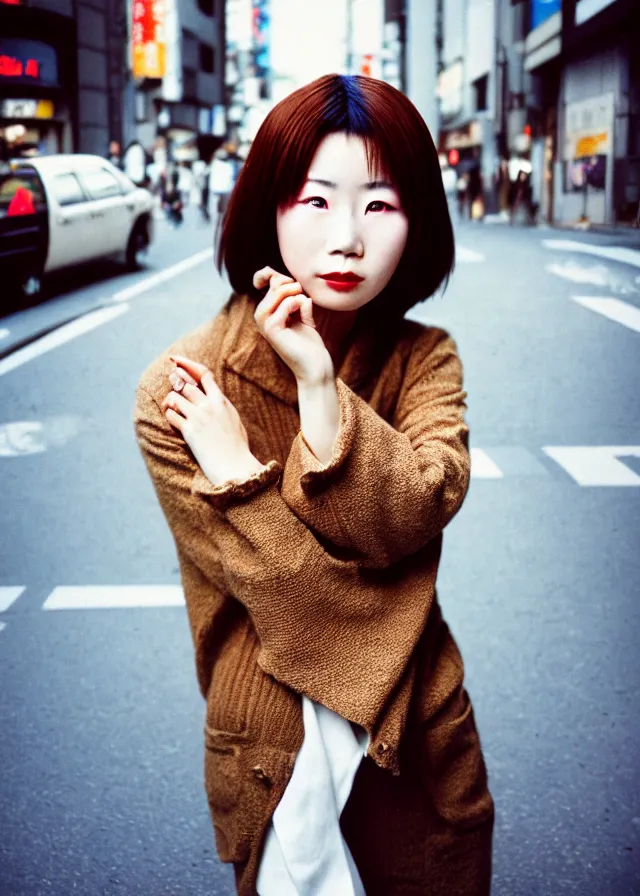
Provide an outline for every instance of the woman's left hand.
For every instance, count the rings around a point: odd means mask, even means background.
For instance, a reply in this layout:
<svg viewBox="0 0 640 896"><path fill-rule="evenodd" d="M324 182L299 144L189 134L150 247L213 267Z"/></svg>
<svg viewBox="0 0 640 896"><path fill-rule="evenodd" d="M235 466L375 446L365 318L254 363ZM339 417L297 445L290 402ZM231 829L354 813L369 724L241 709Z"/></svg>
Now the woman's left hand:
<svg viewBox="0 0 640 896"><path fill-rule="evenodd" d="M314 385L332 375L333 367L330 354L314 323L312 299L303 292L301 285L290 277L279 273L270 267L266 267L254 273L253 284L256 289L270 288L257 307L254 316L260 332L291 370L299 384Z"/></svg>

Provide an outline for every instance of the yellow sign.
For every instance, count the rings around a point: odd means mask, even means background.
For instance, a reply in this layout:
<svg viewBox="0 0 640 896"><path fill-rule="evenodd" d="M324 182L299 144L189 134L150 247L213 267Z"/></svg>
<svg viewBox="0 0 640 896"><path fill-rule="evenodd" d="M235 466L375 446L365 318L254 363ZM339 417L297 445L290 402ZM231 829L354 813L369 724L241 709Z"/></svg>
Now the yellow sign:
<svg viewBox="0 0 640 896"><path fill-rule="evenodd" d="M162 78L165 74L165 13L164 0L133 0L131 7L132 24L131 28L132 68L134 78Z"/></svg>
<svg viewBox="0 0 640 896"><path fill-rule="evenodd" d="M581 137L577 142L575 158L583 158L606 153L605 149L608 139L608 133L605 132L594 135Z"/></svg>
<svg viewBox="0 0 640 896"><path fill-rule="evenodd" d="M41 119L52 119L54 116L54 106L52 101L48 100L39 100L36 109L36 118Z"/></svg>

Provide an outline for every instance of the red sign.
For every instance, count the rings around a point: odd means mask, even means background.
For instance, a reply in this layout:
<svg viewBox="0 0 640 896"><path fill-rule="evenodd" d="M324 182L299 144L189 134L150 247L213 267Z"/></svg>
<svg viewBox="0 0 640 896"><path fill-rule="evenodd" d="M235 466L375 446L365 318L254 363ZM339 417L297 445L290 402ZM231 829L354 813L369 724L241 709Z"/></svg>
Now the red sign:
<svg viewBox="0 0 640 896"><path fill-rule="evenodd" d="M0 3L2 3L6 5L21 5L22 1L23 0L0 0Z"/></svg>
<svg viewBox="0 0 640 896"><path fill-rule="evenodd" d="M134 78L162 78L165 73L165 52L164 31L165 19L164 0L133 0L131 8L131 24L132 64Z"/></svg>
<svg viewBox="0 0 640 896"><path fill-rule="evenodd" d="M40 73L40 65L38 61L34 59L28 59L24 62L18 58L7 55L0 55L0 77L20 77L27 76L38 80Z"/></svg>
<svg viewBox="0 0 640 896"><path fill-rule="evenodd" d="M459 161L459 153L457 149L451 149L448 154L448 159L449 165L453 167L457 165Z"/></svg>

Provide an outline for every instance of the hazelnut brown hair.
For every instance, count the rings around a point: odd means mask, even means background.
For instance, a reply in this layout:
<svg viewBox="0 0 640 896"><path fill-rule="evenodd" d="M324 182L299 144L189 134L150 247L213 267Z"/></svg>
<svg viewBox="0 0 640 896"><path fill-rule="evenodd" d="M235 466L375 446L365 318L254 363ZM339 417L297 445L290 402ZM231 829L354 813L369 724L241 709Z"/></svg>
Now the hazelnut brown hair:
<svg viewBox="0 0 640 896"><path fill-rule="evenodd" d="M257 296L252 283L253 273L266 265L288 274L277 245L276 210L294 201L305 182L311 162L323 138L336 131L364 139L371 179L380 175L393 181L410 225L405 251L388 286L363 309L368 320L383 315L386 322L399 321L412 306L433 294L449 277L454 267L454 237L436 149L425 122L407 97L388 83L363 76L326 75L291 93L270 111L259 130L235 185L219 234L216 262L219 272L224 267L235 292Z"/></svg>

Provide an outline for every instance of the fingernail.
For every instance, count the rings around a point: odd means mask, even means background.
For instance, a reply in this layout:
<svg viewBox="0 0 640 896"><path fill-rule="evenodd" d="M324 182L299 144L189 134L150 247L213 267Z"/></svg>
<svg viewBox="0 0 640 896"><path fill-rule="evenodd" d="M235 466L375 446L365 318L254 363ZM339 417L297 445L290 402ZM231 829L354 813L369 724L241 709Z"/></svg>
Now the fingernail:
<svg viewBox="0 0 640 896"><path fill-rule="evenodd" d="M185 383L181 376L180 377L177 373L173 373L169 375L169 379L175 391L180 391L184 387Z"/></svg>

